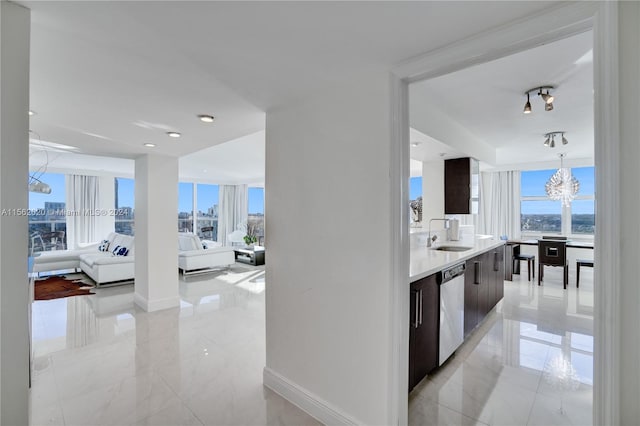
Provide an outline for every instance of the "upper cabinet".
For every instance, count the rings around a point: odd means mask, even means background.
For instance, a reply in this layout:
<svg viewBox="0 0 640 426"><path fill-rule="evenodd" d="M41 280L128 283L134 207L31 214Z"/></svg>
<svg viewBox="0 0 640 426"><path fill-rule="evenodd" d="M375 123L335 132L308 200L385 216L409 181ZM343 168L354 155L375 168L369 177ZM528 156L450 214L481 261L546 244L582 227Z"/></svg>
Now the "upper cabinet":
<svg viewBox="0 0 640 426"><path fill-rule="evenodd" d="M444 181L445 187L445 214L478 214L479 192L479 169L478 160L467 157L463 158L445 160L445 177Z"/></svg>

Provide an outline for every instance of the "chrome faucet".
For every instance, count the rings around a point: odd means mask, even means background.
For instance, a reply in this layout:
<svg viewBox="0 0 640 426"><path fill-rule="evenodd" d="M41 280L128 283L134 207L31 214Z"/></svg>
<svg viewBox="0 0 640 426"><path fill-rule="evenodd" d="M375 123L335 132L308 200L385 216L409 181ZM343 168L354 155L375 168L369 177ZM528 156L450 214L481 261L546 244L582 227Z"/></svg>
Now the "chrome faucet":
<svg viewBox="0 0 640 426"><path fill-rule="evenodd" d="M449 224L449 219L445 218L432 218L434 219L430 219L429 223L428 232L428 236L427 247L431 247L433 241L434 243L437 238L437 234L436 236L435 234L432 240L431 233L431 223L434 221L444 221L445 223L445 228L447 228Z"/></svg>

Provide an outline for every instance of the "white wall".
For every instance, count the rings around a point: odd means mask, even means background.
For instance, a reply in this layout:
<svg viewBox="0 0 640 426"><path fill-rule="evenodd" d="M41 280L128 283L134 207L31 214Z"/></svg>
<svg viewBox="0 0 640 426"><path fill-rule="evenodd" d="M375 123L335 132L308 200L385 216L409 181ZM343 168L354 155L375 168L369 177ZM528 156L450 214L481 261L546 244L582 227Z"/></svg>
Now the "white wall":
<svg viewBox="0 0 640 426"><path fill-rule="evenodd" d="M444 218L444 199L445 195L444 186L444 160L438 160L430 162L423 162L422 186L423 190L423 228L428 228L430 219L437 218ZM432 224L432 229L444 229L444 222L440 221Z"/></svg>
<svg viewBox="0 0 640 426"><path fill-rule="evenodd" d="M178 158L155 155L145 155L136 159L135 168L135 302L148 312L179 306L178 282L178 241L177 218L178 196Z"/></svg>
<svg viewBox="0 0 640 426"><path fill-rule="evenodd" d="M391 320L390 176L390 98L388 73L361 78L344 87L268 111L266 123L266 220L268 255L266 270L266 353L265 384L281 392L285 381L298 397L305 391L326 407L358 424L388 424L390 420L390 404L395 395L390 382Z"/></svg>
<svg viewBox="0 0 640 426"><path fill-rule="evenodd" d="M29 332L28 328L30 299L27 275L27 239L28 231L27 216L12 213L12 209L27 209L28 144L29 72L30 10L3 0L0 4L0 154L0 210L8 209L0 217L0 425L28 425Z"/></svg>
<svg viewBox="0 0 640 426"><path fill-rule="evenodd" d="M621 344L620 385L619 394L621 398L620 423L626 425L637 424L640 417L640 333L637 328L640 323L640 288L638 277L638 256L640 252L640 222L637 215L640 210L640 169L638 165L640 161L640 84L638 79L640 69L640 2L619 2L619 14L620 102L619 106L620 118L620 184L621 204L620 213L620 284L620 340ZM607 285L604 281L595 285ZM597 206L598 210L608 206Z"/></svg>

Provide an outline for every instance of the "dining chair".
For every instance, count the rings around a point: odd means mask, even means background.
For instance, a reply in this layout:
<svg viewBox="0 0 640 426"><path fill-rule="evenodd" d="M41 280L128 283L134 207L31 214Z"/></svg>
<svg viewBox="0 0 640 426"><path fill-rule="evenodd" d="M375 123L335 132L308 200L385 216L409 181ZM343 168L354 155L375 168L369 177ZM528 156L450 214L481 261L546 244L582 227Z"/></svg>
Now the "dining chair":
<svg viewBox="0 0 640 426"><path fill-rule="evenodd" d="M576 264L576 287L579 288L580 274L580 268L583 267L589 267L593 268L594 266L594 261L592 260L577 259Z"/></svg>
<svg viewBox="0 0 640 426"><path fill-rule="evenodd" d="M538 285L540 285L543 278L544 266L563 267L563 288L566 289L568 282L568 266L566 252L566 240L542 239L538 241Z"/></svg>

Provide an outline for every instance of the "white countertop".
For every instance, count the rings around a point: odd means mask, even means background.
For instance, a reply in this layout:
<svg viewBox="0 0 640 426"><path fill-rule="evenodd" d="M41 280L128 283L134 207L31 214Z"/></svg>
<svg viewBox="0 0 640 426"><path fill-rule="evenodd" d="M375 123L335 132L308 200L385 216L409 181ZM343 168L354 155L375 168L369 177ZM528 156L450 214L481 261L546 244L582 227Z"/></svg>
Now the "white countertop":
<svg viewBox="0 0 640 426"><path fill-rule="evenodd" d="M488 238L476 238L457 241L446 241L436 242L433 247L429 249L425 246L410 249L410 282L429 276L447 267L466 260L484 252L505 244L505 241ZM469 250L460 252L454 252L435 250L431 249L436 248L441 245L462 246L473 247Z"/></svg>

